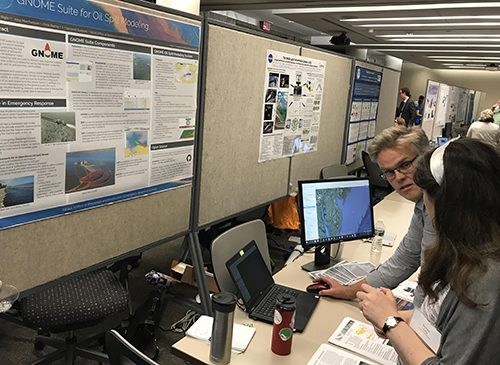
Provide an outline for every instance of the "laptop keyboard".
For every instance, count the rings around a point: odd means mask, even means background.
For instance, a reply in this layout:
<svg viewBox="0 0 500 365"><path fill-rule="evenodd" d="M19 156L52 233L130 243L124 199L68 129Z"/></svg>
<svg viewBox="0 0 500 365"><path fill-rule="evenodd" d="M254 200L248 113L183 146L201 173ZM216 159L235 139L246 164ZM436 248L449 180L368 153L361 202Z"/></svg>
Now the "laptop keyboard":
<svg viewBox="0 0 500 365"><path fill-rule="evenodd" d="M254 312L260 315L265 316L272 319L274 316L274 309L276 305L276 299L279 294L288 294L296 298L299 294L301 292L288 288L277 285L274 285L270 291L257 307Z"/></svg>

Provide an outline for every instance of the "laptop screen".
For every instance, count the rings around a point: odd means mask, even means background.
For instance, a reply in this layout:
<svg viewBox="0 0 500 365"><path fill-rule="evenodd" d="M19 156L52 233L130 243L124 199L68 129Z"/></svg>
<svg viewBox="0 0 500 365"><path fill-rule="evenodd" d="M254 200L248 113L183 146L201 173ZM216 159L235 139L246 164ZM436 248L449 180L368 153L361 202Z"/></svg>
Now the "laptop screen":
<svg viewBox="0 0 500 365"><path fill-rule="evenodd" d="M233 280L241 295L247 310L251 310L258 302L263 293L274 284L272 277L255 242L253 240L226 262L226 266Z"/></svg>
<svg viewBox="0 0 500 365"><path fill-rule="evenodd" d="M448 138L444 137L437 137L438 146L441 146L448 142Z"/></svg>

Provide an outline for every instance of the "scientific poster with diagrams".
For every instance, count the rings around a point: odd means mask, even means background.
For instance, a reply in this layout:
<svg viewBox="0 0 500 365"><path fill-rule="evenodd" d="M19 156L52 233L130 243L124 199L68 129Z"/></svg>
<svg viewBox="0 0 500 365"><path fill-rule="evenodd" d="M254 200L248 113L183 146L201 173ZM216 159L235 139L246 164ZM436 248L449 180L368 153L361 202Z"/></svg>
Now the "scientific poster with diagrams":
<svg viewBox="0 0 500 365"><path fill-rule="evenodd" d="M445 84L440 84L439 89L438 98L438 102L436 106L436 110L435 127L440 127L444 126L447 121L448 123L448 107L450 96L450 87Z"/></svg>
<svg viewBox="0 0 500 365"><path fill-rule="evenodd" d="M291 156L295 154L316 151L318 141L322 98L325 74L326 62L295 55L269 50L267 52L264 92L264 100L262 114L259 162Z"/></svg>
<svg viewBox="0 0 500 365"><path fill-rule="evenodd" d="M361 158L361 151L366 150L369 145L372 141L375 135L375 130L382 77L382 72L380 72L357 66L355 72L350 113L347 138L345 163L349 164Z"/></svg>
<svg viewBox="0 0 500 365"><path fill-rule="evenodd" d="M88 0L26 1L7 1L0 1L0 61L2 65L0 74L0 228L8 227L166 190L191 183L197 97L200 27L186 23Z"/></svg>
<svg viewBox="0 0 500 365"><path fill-rule="evenodd" d="M439 87L439 83L428 79L427 84L426 93L425 97L423 113L422 128L431 139L433 130L436 111L436 106L438 98Z"/></svg>

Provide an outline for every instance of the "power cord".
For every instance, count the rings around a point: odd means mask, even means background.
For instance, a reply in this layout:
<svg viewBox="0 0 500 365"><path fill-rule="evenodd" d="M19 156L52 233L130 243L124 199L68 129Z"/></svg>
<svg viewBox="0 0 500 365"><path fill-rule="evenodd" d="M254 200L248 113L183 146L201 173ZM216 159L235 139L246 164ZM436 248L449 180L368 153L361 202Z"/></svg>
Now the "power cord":
<svg viewBox="0 0 500 365"><path fill-rule="evenodd" d="M192 310L188 310L185 315L185 316L181 318L181 319L174 323L173 323L169 329L165 329L159 326L158 328L159 328L164 332L173 331L171 332L177 333L181 333L185 334L185 333L190 326L200 317L200 314Z"/></svg>

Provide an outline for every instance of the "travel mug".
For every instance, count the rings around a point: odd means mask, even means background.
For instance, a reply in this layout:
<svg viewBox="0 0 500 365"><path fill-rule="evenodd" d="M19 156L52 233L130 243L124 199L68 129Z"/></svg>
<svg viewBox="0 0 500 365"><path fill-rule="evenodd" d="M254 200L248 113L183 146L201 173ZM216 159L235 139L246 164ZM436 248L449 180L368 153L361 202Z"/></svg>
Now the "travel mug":
<svg viewBox="0 0 500 365"><path fill-rule="evenodd" d="M214 313L214 320L212 330L210 356L211 361L216 364L224 365L230 363L232 344L233 328L234 312L237 300L237 298L234 294L226 292L212 294L212 305Z"/></svg>
<svg viewBox="0 0 500 365"><path fill-rule="evenodd" d="M274 316L271 350L276 354L281 355L287 355L291 353L292 338L294 327L296 304L295 299L293 296L285 294L279 294L277 298Z"/></svg>

